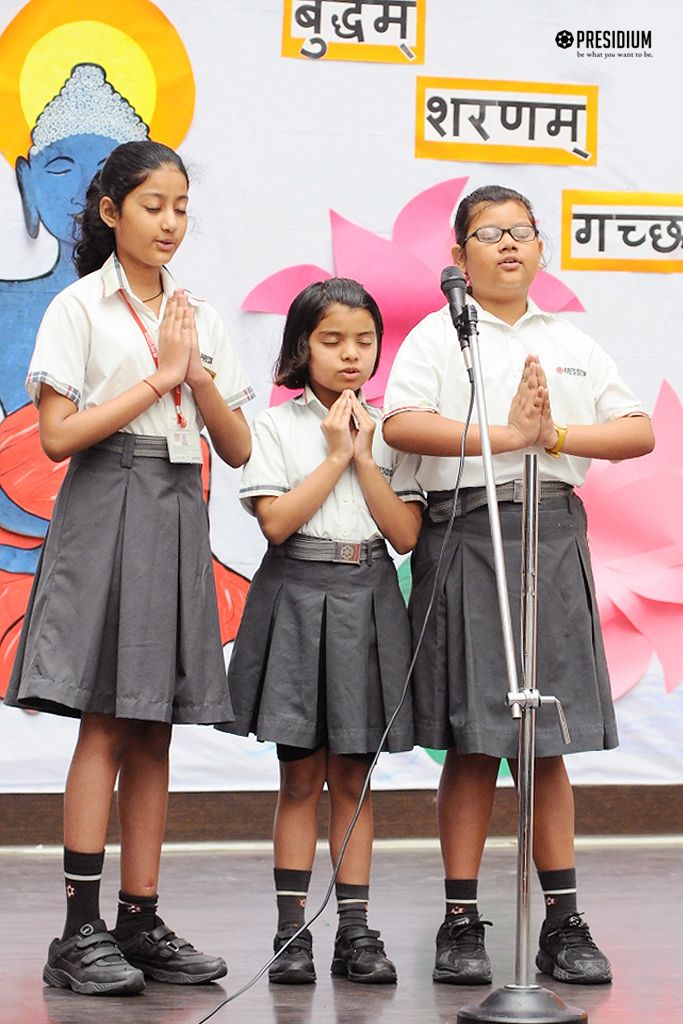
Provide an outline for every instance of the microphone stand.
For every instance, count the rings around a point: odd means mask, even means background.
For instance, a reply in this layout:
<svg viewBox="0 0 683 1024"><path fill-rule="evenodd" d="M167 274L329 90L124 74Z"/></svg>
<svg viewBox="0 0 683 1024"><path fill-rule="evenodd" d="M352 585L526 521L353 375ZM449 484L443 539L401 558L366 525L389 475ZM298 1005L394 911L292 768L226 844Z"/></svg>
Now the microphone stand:
<svg viewBox="0 0 683 1024"><path fill-rule="evenodd" d="M515 982L496 989L479 1004L464 1006L457 1014L457 1024L575 1024L588 1021L585 1011L565 1004L555 993L530 982L530 954L529 937L530 915L529 890L533 829L535 736L536 711L541 704L550 703L556 706L565 743L570 741L564 712L558 698L540 695L536 687L537 569L538 521L538 455L525 454L523 490L522 640L523 688L519 685L506 578L505 564L480 357L476 308L466 303L454 322L463 351L470 349L491 533L508 686L507 701L512 717L520 722L517 783L519 815L518 830L516 939L515 954Z"/></svg>

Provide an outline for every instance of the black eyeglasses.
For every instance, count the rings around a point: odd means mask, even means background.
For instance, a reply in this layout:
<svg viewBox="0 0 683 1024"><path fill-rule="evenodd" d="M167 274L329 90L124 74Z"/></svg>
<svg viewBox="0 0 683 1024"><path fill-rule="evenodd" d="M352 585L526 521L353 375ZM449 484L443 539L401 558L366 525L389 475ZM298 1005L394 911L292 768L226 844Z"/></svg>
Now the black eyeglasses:
<svg viewBox="0 0 683 1024"><path fill-rule="evenodd" d="M519 224L508 228L504 228L497 226L483 226L479 228L467 235L462 244L466 244L472 237L476 237L479 242L485 244L494 244L498 242L502 239L504 233L508 233L514 241L523 242L530 242L538 236L538 232L535 226L530 224Z"/></svg>

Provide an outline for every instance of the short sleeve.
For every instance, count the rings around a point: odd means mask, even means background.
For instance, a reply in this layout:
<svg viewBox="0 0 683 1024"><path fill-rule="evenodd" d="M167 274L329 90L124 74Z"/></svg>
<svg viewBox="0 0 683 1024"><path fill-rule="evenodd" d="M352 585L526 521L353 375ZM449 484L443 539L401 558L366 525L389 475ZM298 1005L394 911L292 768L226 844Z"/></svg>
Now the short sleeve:
<svg viewBox="0 0 683 1024"><path fill-rule="evenodd" d="M256 416L252 425L252 450L251 455L243 470L240 485L239 498L242 505L251 515L255 515L253 498L268 495L276 496L287 493L290 489L280 436L270 410L266 410Z"/></svg>
<svg viewBox="0 0 683 1024"><path fill-rule="evenodd" d="M405 502L415 501L425 505L426 499L417 479L417 475L422 459L420 455L399 452L386 444L378 426L373 443L373 456L382 474L386 478L395 494Z"/></svg>
<svg viewBox="0 0 683 1024"><path fill-rule="evenodd" d="M589 376L592 388L597 422L606 422L621 417L644 412L641 403L620 375L615 362L606 352L595 344L589 356Z"/></svg>
<svg viewBox="0 0 683 1024"><path fill-rule="evenodd" d="M437 313L426 318L411 331L400 346L391 369L384 398L384 420L398 413L408 411L421 411L438 412L445 364L445 355L442 351L444 329L441 314Z"/></svg>
<svg viewBox="0 0 683 1024"><path fill-rule="evenodd" d="M201 362L213 376L215 385L228 406L232 409L236 409L254 397L254 390L249 384L244 371L224 326L222 319L212 307L205 305L198 307L199 320L205 320L208 345L204 341L204 332L199 328Z"/></svg>
<svg viewBox="0 0 683 1024"><path fill-rule="evenodd" d="M75 296L63 293L53 299L46 311L40 324L26 382L26 388L32 401L38 406L41 384L47 384L60 394L69 399L79 408L83 405L86 367L90 345L91 324L86 310Z"/></svg>
<svg viewBox="0 0 683 1024"><path fill-rule="evenodd" d="M418 502L424 506L426 502L426 498L417 480L417 475L422 459L420 455L395 452L395 461L390 481L392 489L405 502Z"/></svg>

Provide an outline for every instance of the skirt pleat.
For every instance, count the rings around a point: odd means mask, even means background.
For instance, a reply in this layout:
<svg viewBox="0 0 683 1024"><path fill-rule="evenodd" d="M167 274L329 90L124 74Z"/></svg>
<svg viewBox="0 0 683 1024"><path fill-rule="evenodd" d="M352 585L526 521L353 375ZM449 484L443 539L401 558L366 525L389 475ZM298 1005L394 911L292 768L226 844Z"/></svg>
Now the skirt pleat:
<svg viewBox="0 0 683 1024"><path fill-rule="evenodd" d="M73 457L57 501L26 616L6 703L78 717L82 712L153 721L214 724L232 716L222 652L205 505L198 466L171 464L165 459L136 457L127 465L119 454L91 449Z"/></svg>
<svg viewBox="0 0 683 1024"><path fill-rule="evenodd" d="M414 700L416 743L429 747L508 758L517 756L518 727L505 703L508 688L487 507L456 518L444 561L437 597L414 671ZM536 747L538 756L615 747L618 738L587 545L585 512L578 496L543 499L539 514L537 656L537 687L540 693L560 698L570 727L571 743L564 745L555 708L546 704L536 714ZM413 559L413 587L410 610L414 643L422 625L447 524L433 525L426 519ZM521 648L521 505L510 503L499 504L513 634L517 651ZM519 682L523 684L520 661Z"/></svg>
<svg viewBox="0 0 683 1024"><path fill-rule="evenodd" d="M252 582L228 669L236 723L221 725L217 728L243 735L254 733L258 739L311 749L323 743L334 753L371 753L377 748L391 714L397 707L409 664L410 642L407 614L397 582L394 564L386 553L358 566L304 561L268 552ZM413 747L411 702L409 693L385 744L388 750L407 750Z"/></svg>

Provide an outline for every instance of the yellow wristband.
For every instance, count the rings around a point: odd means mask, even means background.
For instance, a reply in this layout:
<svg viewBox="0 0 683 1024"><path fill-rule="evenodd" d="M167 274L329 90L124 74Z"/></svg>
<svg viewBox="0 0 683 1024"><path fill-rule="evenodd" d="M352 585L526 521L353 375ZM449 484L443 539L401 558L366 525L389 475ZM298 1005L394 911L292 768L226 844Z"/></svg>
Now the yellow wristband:
<svg viewBox="0 0 683 1024"><path fill-rule="evenodd" d="M559 458L564 446L569 427L555 423L554 426L557 433L557 439L554 446L551 448L545 448L545 452L553 458Z"/></svg>

